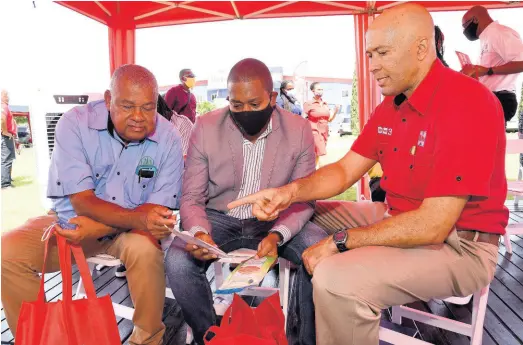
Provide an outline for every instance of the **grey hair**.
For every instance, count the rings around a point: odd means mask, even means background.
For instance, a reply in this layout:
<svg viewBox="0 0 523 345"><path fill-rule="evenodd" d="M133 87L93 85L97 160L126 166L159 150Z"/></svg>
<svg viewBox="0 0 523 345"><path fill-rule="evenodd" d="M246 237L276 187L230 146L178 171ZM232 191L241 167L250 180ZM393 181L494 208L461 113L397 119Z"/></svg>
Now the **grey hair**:
<svg viewBox="0 0 523 345"><path fill-rule="evenodd" d="M115 90L118 84L121 79L126 79L130 81L134 84L143 85L152 87L156 96L159 93L157 80L151 71L139 65L131 64L127 64L119 67L115 70L111 78L110 85L111 94Z"/></svg>

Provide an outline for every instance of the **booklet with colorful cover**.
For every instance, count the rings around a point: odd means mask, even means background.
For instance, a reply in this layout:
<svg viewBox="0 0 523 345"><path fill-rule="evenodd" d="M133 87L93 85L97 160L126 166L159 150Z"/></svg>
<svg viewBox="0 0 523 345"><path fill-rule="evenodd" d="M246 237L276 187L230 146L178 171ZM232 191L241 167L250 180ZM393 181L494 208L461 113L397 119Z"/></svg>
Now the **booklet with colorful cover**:
<svg viewBox="0 0 523 345"><path fill-rule="evenodd" d="M228 294L237 293L249 287L258 286L273 265L277 258L272 256L268 256L259 259L251 258L241 263L227 278L221 286L217 288L216 293L219 294Z"/></svg>

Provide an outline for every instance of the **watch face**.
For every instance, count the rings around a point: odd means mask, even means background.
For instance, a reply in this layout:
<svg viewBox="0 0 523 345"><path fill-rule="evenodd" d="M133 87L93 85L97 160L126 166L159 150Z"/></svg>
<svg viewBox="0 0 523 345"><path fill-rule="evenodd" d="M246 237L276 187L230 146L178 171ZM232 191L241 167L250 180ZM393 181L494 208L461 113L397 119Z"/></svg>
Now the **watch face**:
<svg viewBox="0 0 523 345"><path fill-rule="evenodd" d="M344 240L346 236L346 232L344 231L338 231L340 232L336 232L333 236L333 237L335 241L342 241Z"/></svg>

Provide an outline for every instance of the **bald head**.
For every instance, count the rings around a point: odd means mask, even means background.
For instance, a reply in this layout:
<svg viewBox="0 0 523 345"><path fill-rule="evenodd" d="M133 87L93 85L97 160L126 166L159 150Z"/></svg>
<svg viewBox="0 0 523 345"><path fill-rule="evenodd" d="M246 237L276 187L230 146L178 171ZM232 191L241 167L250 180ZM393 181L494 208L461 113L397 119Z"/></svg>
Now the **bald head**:
<svg viewBox="0 0 523 345"><path fill-rule="evenodd" d="M231 83L246 82L251 82L255 80L259 80L267 92L271 92L273 88L273 83L271 74L269 68L262 62L256 59L251 58L247 58L236 63L232 68L229 74L227 81L228 87Z"/></svg>
<svg viewBox="0 0 523 345"><path fill-rule="evenodd" d="M479 19L486 18L490 18L488 11L485 7L481 6L478 5L473 7L467 11L463 17L463 19L462 23L464 23L474 17L478 18Z"/></svg>
<svg viewBox="0 0 523 345"><path fill-rule="evenodd" d="M410 3L406 3L392 8L385 11L372 22L366 35L366 48L370 61L370 68L381 88L384 95L396 95L404 93L408 98L426 75L436 59L436 54L434 32L434 24L430 13L422 6Z"/></svg>
<svg viewBox="0 0 523 345"><path fill-rule="evenodd" d="M490 16L486 8L478 5L473 7L467 11L464 15L462 19L463 33L468 39L472 41L477 40L479 36L488 25L494 21Z"/></svg>
<svg viewBox="0 0 523 345"><path fill-rule="evenodd" d="M124 65L116 69L113 74L111 79L110 88L111 92L115 92L119 87L124 86L151 87L158 94L158 85L155 76L147 69L143 67L138 65L128 64L129 65Z"/></svg>
<svg viewBox="0 0 523 345"><path fill-rule="evenodd" d="M125 141L130 142L143 140L150 134L154 132L156 124L156 113L158 94L158 85L156 79L152 73L144 67L137 65L124 65L115 70L111 79L110 89L105 92L105 101L108 109L115 129L118 135Z"/></svg>

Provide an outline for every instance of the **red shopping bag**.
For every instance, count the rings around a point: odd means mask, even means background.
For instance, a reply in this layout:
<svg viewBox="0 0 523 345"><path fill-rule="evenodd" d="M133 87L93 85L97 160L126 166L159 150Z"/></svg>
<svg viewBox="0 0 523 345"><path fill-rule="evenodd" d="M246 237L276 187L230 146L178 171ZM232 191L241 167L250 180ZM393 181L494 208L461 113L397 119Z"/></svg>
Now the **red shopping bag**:
<svg viewBox="0 0 523 345"><path fill-rule="evenodd" d="M232 303L226 311L222 319L220 327L214 326L208 329L204 340L210 332L216 334L213 339L209 341L205 340L205 344L208 345L286 345L288 344L284 329L285 318L281 309L279 294L276 293L267 298L255 309L251 308L241 297L235 294Z"/></svg>
<svg viewBox="0 0 523 345"><path fill-rule="evenodd" d="M95 290L88 266L81 247L69 243L62 237L56 235L59 252L59 259L63 282L63 301L45 303L44 280L45 263L47 258L49 240L46 241L43 267L39 293L36 301L22 303L15 339L15 345L113 345L121 344L115 316L111 300L109 295L97 299ZM72 292L71 251L73 252L87 295L87 299L72 300Z"/></svg>

